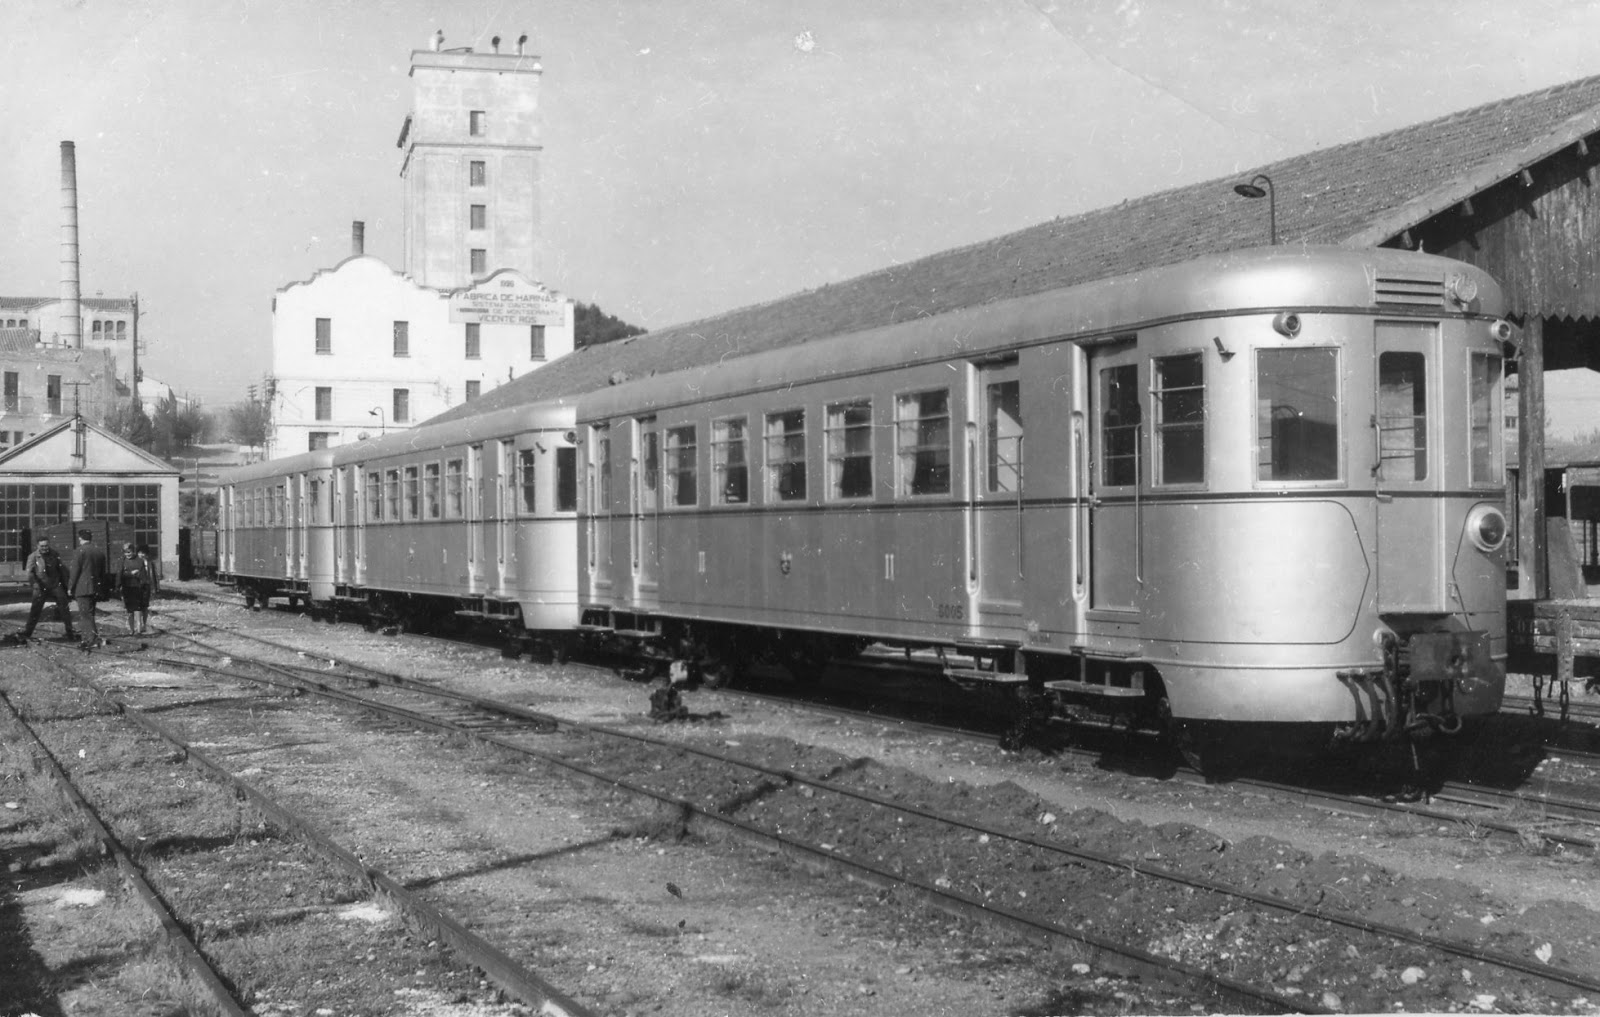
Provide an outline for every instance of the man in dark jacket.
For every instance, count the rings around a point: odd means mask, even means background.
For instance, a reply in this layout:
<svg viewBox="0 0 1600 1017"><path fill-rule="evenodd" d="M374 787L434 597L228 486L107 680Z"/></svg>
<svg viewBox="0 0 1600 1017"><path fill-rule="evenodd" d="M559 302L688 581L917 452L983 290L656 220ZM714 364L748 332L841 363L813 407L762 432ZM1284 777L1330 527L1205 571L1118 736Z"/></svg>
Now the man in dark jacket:
<svg viewBox="0 0 1600 1017"><path fill-rule="evenodd" d="M99 635L95 617L95 605L107 582L108 566L105 552L93 543L93 532L86 528L79 531L79 545L72 566L68 584L69 592L78 605L80 625L85 633L81 646L86 650L106 643Z"/></svg>
<svg viewBox="0 0 1600 1017"><path fill-rule="evenodd" d="M58 616L64 626L67 639L76 639L69 610L67 595L68 570L65 564L46 538L40 538L25 564L25 572L29 578L32 592L32 603L27 623L21 635L25 639L31 638L40 619L47 599L55 601Z"/></svg>

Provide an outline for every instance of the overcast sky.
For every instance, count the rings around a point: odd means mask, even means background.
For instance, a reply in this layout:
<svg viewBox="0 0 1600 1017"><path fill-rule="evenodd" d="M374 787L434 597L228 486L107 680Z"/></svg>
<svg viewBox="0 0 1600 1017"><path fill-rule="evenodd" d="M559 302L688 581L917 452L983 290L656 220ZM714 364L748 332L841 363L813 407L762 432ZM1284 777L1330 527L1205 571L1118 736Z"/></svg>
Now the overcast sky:
<svg viewBox="0 0 1600 1017"><path fill-rule="evenodd" d="M528 35L543 64L544 285L648 328L667 325L819 285L1042 221L1213 177L1600 72L1600 5L1588 0L1345 0L634 0L0 0L0 115L8 145L0 166L0 294L53 297L59 293L59 142L77 143L83 294L142 297L147 372L216 406L235 401L268 370L273 293L348 256L351 220L366 222L367 252L400 264L399 128L410 106L409 54L442 28L449 48ZM1559 427L1577 404L1560 378L1551 381L1552 413Z"/></svg>

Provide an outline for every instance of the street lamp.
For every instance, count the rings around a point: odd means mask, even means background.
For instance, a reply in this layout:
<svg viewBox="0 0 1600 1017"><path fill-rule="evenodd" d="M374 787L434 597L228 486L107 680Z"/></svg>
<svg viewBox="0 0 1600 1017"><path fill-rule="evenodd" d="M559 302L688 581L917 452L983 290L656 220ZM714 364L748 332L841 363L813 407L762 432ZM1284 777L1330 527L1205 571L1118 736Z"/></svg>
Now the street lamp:
<svg viewBox="0 0 1600 1017"><path fill-rule="evenodd" d="M380 438L384 435L386 426L385 415L385 410L381 407L374 407L368 411L369 415L375 415L379 417L380 423Z"/></svg>
<svg viewBox="0 0 1600 1017"><path fill-rule="evenodd" d="M1241 196L1250 199L1256 199L1265 196L1269 201L1269 236L1271 245L1276 245L1275 193L1271 179L1266 174L1258 174L1248 182L1235 185L1234 191ZM1258 185L1265 183L1265 189Z"/></svg>

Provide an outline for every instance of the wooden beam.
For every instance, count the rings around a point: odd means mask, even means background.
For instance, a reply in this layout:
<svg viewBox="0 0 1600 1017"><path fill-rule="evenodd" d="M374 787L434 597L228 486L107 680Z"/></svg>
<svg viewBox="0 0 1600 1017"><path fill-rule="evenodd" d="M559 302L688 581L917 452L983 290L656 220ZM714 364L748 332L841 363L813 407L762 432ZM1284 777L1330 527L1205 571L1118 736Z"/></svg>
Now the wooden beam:
<svg viewBox="0 0 1600 1017"><path fill-rule="evenodd" d="M1545 412L1543 318L1531 314L1524 325L1518 365L1519 404L1518 409L1518 444L1520 484L1518 507L1518 524L1519 593L1526 597L1545 600L1549 595L1544 485L1545 462L1544 431Z"/></svg>

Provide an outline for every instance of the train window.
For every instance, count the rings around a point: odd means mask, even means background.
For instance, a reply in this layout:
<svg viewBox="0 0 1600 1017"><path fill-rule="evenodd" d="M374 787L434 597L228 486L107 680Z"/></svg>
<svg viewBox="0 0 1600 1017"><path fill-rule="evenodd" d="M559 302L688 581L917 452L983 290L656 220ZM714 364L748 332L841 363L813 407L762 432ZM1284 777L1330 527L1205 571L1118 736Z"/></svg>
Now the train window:
<svg viewBox="0 0 1600 1017"><path fill-rule="evenodd" d="M366 504L366 516L368 520L378 521L383 518L381 494L381 474L375 471L367 473L364 497Z"/></svg>
<svg viewBox="0 0 1600 1017"><path fill-rule="evenodd" d="M654 429L654 418L638 421L639 460L641 492L640 510L644 512L653 512L658 508L659 502L660 463L659 458L659 435Z"/></svg>
<svg viewBox="0 0 1600 1017"><path fill-rule="evenodd" d="M392 520L397 520L401 518L400 507L400 476L398 468L385 471L384 484L385 515Z"/></svg>
<svg viewBox="0 0 1600 1017"><path fill-rule="evenodd" d="M1105 368L1100 371L1102 482L1103 486L1125 486L1139 483L1139 434L1142 421L1142 410L1137 384L1137 365L1129 364Z"/></svg>
<svg viewBox="0 0 1600 1017"><path fill-rule="evenodd" d="M713 472L713 496L717 504L742 504L748 501L747 420L744 416L713 421L711 448Z"/></svg>
<svg viewBox="0 0 1600 1017"><path fill-rule="evenodd" d="M1013 493L1021 490L1023 472L1023 426L1020 411L1020 382L1012 380L987 385L985 389L986 449L986 486L989 493Z"/></svg>
<svg viewBox="0 0 1600 1017"><path fill-rule="evenodd" d="M806 499L806 450L803 408L768 414L766 418L765 453L767 484L767 497L769 501L793 501Z"/></svg>
<svg viewBox="0 0 1600 1017"><path fill-rule="evenodd" d="M1470 401L1470 481L1475 484L1503 484L1503 469L1501 463L1502 442L1499 426L1503 411L1501 407L1502 393L1501 385L1502 365L1501 356L1474 352L1471 356Z"/></svg>
<svg viewBox="0 0 1600 1017"><path fill-rule="evenodd" d="M438 463L429 463L424 465L423 490L423 505L425 518L436 519L440 517L440 468Z"/></svg>
<svg viewBox="0 0 1600 1017"><path fill-rule="evenodd" d="M462 459L452 459L445 463L445 515L449 518L461 518L464 513L464 463Z"/></svg>
<svg viewBox="0 0 1600 1017"><path fill-rule="evenodd" d="M577 510L577 470L576 447L558 447L555 451L557 479L556 484L556 511L573 512Z"/></svg>
<svg viewBox="0 0 1600 1017"><path fill-rule="evenodd" d="M420 475L419 466L412 466L404 467L404 485L405 519L417 519L420 514Z"/></svg>
<svg viewBox="0 0 1600 1017"><path fill-rule="evenodd" d="M922 392L901 394L896 401L897 493L901 495L922 495L948 493L950 489L950 432L949 393L947 388Z"/></svg>
<svg viewBox="0 0 1600 1017"><path fill-rule="evenodd" d="M530 515L536 512L536 453L534 449L520 449L519 453L518 470L518 481L520 493L520 507L522 514Z"/></svg>
<svg viewBox="0 0 1600 1017"><path fill-rule="evenodd" d="M872 496L872 407L869 399L851 402L830 404L827 408L825 432L829 474L830 497L838 499L868 497Z"/></svg>
<svg viewBox="0 0 1600 1017"><path fill-rule="evenodd" d="M1378 421L1380 456L1383 478L1391 480L1423 480L1428 473L1426 362L1424 353L1388 351L1379 356ZM1394 472L1388 467L1395 463Z"/></svg>
<svg viewBox="0 0 1600 1017"><path fill-rule="evenodd" d="M1202 354L1155 358L1153 362L1154 386L1153 412L1156 436L1154 484L1188 484L1203 483L1205 479L1204 392L1204 375Z"/></svg>
<svg viewBox="0 0 1600 1017"><path fill-rule="evenodd" d="M1264 349L1257 351L1257 478L1266 481L1307 481L1339 479L1338 351L1331 348L1298 348L1294 349Z"/></svg>
<svg viewBox="0 0 1600 1017"><path fill-rule="evenodd" d="M667 429L666 450L669 487L669 504L676 506L692 506L697 504L697 455L695 426L690 425Z"/></svg>
<svg viewBox="0 0 1600 1017"><path fill-rule="evenodd" d="M610 513L613 509L612 464L609 431L596 428L595 457L598 486L598 503L591 508L594 513Z"/></svg>

